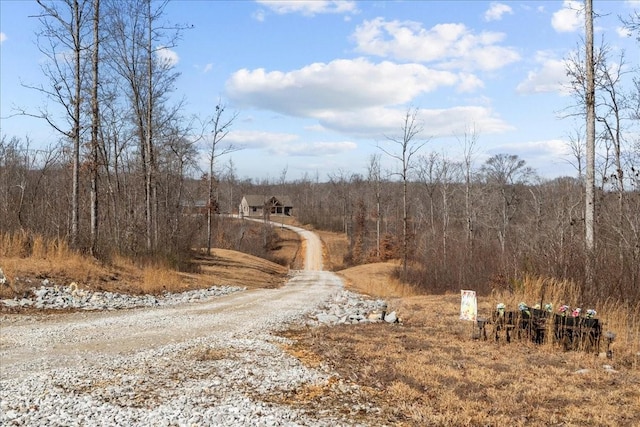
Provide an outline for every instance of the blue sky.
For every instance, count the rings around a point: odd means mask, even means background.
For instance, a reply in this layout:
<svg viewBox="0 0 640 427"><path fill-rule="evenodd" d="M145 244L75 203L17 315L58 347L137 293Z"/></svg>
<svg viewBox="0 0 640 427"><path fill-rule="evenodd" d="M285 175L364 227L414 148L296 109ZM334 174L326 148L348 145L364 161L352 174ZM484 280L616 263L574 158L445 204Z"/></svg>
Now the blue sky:
<svg viewBox="0 0 640 427"><path fill-rule="evenodd" d="M175 0L166 7L168 21L192 26L173 50L167 53L181 74L173 97L186 99L184 115L210 116L220 98L238 116L226 140L243 149L218 160L222 166L232 158L238 178L277 179L286 168L288 180L307 176L324 180L328 174L342 172L365 174L371 154L383 154L378 146L401 133L402 118L408 108L418 108L424 131L419 139L428 140L421 153L438 152L458 161L462 151L460 141L466 129L474 126L479 136L476 167L495 153L517 154L545 178L575 174L566 142L579 124L570 119L559 119L560 113L574 102L566 93L563 59L579 45L583 32L582 1L365 1L199 1ZM40 66L44 58L35 45L38 6L34 1L0 0L0 58L1 134L30 138L35 148L56 142L58 136L39 119L12 116L16 108L35 110L47 102L40 94L21 85L37 85L43 81ZM620 29L619 17L640 9L640 1L594 1L594 8L601 16L596 23L596 40L603 38L615 50L626 49L628 66L640 66L637 43ZM383 155L385 167L394 170L395 161Z"/></svg>

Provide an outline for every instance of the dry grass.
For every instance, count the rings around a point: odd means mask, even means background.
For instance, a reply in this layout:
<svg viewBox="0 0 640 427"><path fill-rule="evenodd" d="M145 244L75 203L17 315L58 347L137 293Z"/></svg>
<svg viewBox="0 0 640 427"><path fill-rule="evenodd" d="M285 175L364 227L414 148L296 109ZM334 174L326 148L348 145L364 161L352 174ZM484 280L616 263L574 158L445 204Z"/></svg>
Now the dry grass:
<svg viewBox="0 0 640 427"><path fill-rule="evenodd" d="M57 284L68 284L75 281L83 289L134 294L172 292L179 292L192 289L226 285L253 288L265 287L270 288L281 286L287 279L288 267L249 255L229 250L214 249L211 256L200 254L193 260L199 267L199 273L180 273L159 263L151 263L141 266L126 258L115 255L107 266L94 259L72 251L64 241L56 240L47 241L38 236L33 237L22 233L12 235L0 235L0 266L8 280L8 285L0 285L0 298L9 298L25 295L34 287L38 287L42 280L47 279ZM280 247L275 251L276 256L295 265L302 262L299 256L300 242L296 235L287 230L278 230L281 237Z"/></svg>
<svg viewBox="0 0 640 427"><path fill-rule="evenodd" d="M303 254L305 250L301 248L301 240L299 235L291 230L279 228L275 228L278 235L278 247L271 251L271 256L275 259L282 260L293 269L302 269L304 264ZM292 222L294 221L285 219L283 223Z"/></svg>
<svg viewBox="0 0 640 427"><path fill-rule="evenodd" d="M393 271L397 269L400 264L398 261L390 261L353 267L340 271L338 274L343 277L347 287L352 290L363 294L383 298L399 298L413 296L418 294L412 287L399 281L398 279L393 277Z"/></svg>
<svg viewBox="0 0 640 427"><path fill-rule="evenodd" d="M576 285L568 281L559 281L547 278L526 277L522 282L518 283L510 290L504 290L494 291L490 299L493 304L485 309L484 313L478 314L489 319L496 303L501 302L506 304L508 310L516 310L520 302L524 302L531 307L537 304L543 306L547 303L551 303L556 311L561 305L566 304L573 308L580 307L584 312L590 308L597 310L597 316L603 324L604 331L612 331L616 333L616 339L613 345L614 350L619 349L624 349L618 352L620 360L626 360L626 364L637 366L640 362L639 358L634 356L640 352L640 305L634 307L611 301L605 301L590 307L585 307L578 298L579 292Z"/></svg>
<svg viewBox="0 0 640 427"><path fill-rule="evenodd" d="M640 418L640 370L636 348L624 348L621 341L616 343L613 360L600 358L592 353L577 351L566 352L554 345L536 345L528 341L510 342L474 339L474 323L459 321L460 295L392 297L398 293L395 285L385 284L384 275L393 271L394 264L375 264L342 271L350 288L376 296L387 295L391 310L397 310L404 322L400 325L378 324L288 331L286 335L295 341L287 350L312 366L328 365L338 374L326 387L319 398L302 390L292 397L293 404L311 411L319 409L344 413L367 425L428 426L478 426L493 425L634 426ZM494 297L479 298L479 313L490 313L495 306ZM378 407L378 411L347 411L348 408L362 408L368 405ZM351 387L334 387L331 382L348 383ZM606 371L603 365L611 365L617 372ZM516 306L520 298L513 296Z"/></svg>
<svg viewBox="0 0 640 427"><path fill-rule="evenodd" d="M581 426L634 426L640 418L640 330L640 309L607 302L597 307L599 318L605 322L605 327L618 332L612 360L581 351L565 351L552 343L537 345L525 340L511 342L473 339L478 333L474 323L459 321L460 295L422 296L392 277L398 263L390 262L353 267L339 272L344 278L347 288L368 295L387 299L391 310L397 310L404 322L400 325L383 324L298 330L285 333L295 342L286 349L311 367L329 365L337 374L317 393L318 385L302 387L285 402L311 411L318 410L347 414L361 422L370 425L424 426L545 425ZM534 306L541 298L557 307L562 304L578 307L577 290L571 283L529 278L510 290L497 291L489 297L479 299L479 315L489 317L499 301L515 308L522 301ZM339 245L341 240L323 237L324 242L331 241L330 247ZM616 372L605 370L604 365L611 365ZM347 386L335 387L336 382ZM373 406L379 410L365 410Z"/></svg>
<svg viewBox="0 0 640 427"><path fill-rule="evenodd" d="M424 426L546 425L569 426L634 426L640 418L639 309L606 302L595 308L608 327L618 333L612 360L600 358L591 353L576 351L566 352L551 344L539 346L527 341L511 342L473 339L473 323L459 321L460 295L421 296L391 277L396 264L389 262L356 267L340 271L349 289L387 299L391 310L396 310L403 320L403 324L382 324L293 330L284 334L295 340L286 350L313 368L329 365L336 375L326 383L303 386L286 396L268 395L259 398L316 411L325 411L345 415L368 425ZM76 281L88 287L119 291L142 292L147 285L150 293L174 286L190 288L227 284L255 287L277 287L286 280L287 268L258 258L232 251L215 250L211 256L199 255L195 261L201 266L198 274L180 274L177 284L175 273L141 269L125 260L117 260L108 268L70 253L55 257L56 250L63 254L65 248L33 250L38 256L27 258L24 241L0 235L0 266L11 279L17 276L39 279L54 276ZM522 300L532 305L539 301L544 290L544 301L575 306L581 302L571 298L576 294L571 284L531 278L509 290L497 291L490 297L479 298L479 314L488 317L498 301L514 307ZM320 233L325 246L328 268L342 265L346 239L337 233ZM278 255L299 261L300 245L295 245L288 236ZM216 360L229 356L222 350L202 349L193 355L202 360ZM617 372L608 372L602 367L610 364ZM29 247L49 248L42 242Z"/></svg>
<svg viewBox="0 0 640 427"><path fill-rule="evenodd" d="M80 283L97 283L110 280L112 276L109 270L95 260L77 253L70 249L66 242L60 239L45 240L40 236L32 236L25 233L16 233L12 235L6 234L0 234L0 267L9 280L8 284L0 287L0 297L7 298L25 294L31 287L39 285L40 281L46 278L62 283L69 283L74 281Z"/></svg>
<svg viewBox="0 0 640 427"><path fill-rule="evenodd" d="M316 230L315 232L320 236L324 249L324 269L333 271L342 270L344 267L344 259L348 252L348 241L347 236L343 233L339 233L324 231L320 231Z"/></svg>

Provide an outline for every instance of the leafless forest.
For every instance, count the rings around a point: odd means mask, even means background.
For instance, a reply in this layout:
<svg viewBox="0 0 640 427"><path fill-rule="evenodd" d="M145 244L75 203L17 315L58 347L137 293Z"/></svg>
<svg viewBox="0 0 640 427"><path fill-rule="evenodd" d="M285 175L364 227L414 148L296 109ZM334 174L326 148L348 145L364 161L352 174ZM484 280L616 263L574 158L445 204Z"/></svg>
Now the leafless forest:
<svg viewBox="0 0 640 427"><path fill-rule="evenodd" d="M513 156L499 156L471 171L471 180L465 184L462 166L435 155L417 157L418 175L408 184L408 259L407 280L429 292L453 291L468 287L487 292L493 287L516 287L525 274L584 282L584 185L581 180L568 177L536 182L522 161ZM348 234L351 249L344 261L345 266L402 257L402 183L376 173L374 158L370 173L337 173L328 182L306 179L279 183L240 181L227 172L216 181L214 206L222 214L213 216L213 246L257 253L267 252L272 243L267 230L260 239L245 240L242 223L222 215L235 212L243 194L288 194L295 202L295 217L303 224ZM132 152L130 161L123 161L119 173L101 175L99 185L106 190L100 193L99 244L96 256L108 258L113 251L132 256L160 255L177 260L188 256L189 248L207 246L207 181L190 178L180 173L179 162L169 159L156 176L158 202L154 251L147 251L144 209L144 176ZM36 234L67 240L70 232L70 162L63 152L29 151L14 138L2 144L1 186L2 232ZM597 284L595 289L585 289L585 299L611 297L631 302L640 300L640 189L636 183L623 193L599 190L597 201ZM89 247L89 187L83 185L80 194L80 249ZM81 182L87 182L87 171L82 171Z"/></svg>
<svg viewBox="0 0 640 427"><path fill-rule="evenodd" d="M397 274L427 292L436 293L471 288L485 294L496 288L516 289L527 275L572 280L581 286L584 304L610 298L633 306L640 301L640 143L638 136L640 89L637 69L629 80L622 56L614 58L604 45L597 50L597 131L595 245L596 249L595 280L591 283L585 278L585 176L584 139L578 129L572 145L576 175L544 181L519 157L505 152L480 163L477 153L480 137L473 129L458 138L465 154L463 161L429 151L428 124L417 122L415 111L407 111L402 136L388 138L379 155L372 156L366 171L335 171L325 181L312 176L287 181L286 169L276 181L239 180L229 154L236 149L223 143L236 115L227 111L223 102L212 106L210 116L183 118L180 104L169 100L178 75L154 46L172 47L186 28L167 27L161 4L145 1L70 1L42 2L40 48L52 61L42 68L51 85L35 88L51 103L57 103L67 115L60 118L43 109L19 112L49 122L53 135L49 145L17 135L3 135L0 144L0 232L4 238L17 234L64 240L72 246L107 262L114 253L140 259L160 256L179 268L187 268L190 249L209 245L264 255L275 242L266 226L262 236L247 236L242 223L223 214L235 212L243 194L288 195L294 201L294 214L301 224L348 234L351 248L343 266L393 259L403 260ZM570 58L568 71L575 79L575 116L582 114L582 58ZM397 163L392 171L381 168L383 155ZM625 24L638 35L638 14ZM209 170L201 170L201 158L208 158Z"/></svg>

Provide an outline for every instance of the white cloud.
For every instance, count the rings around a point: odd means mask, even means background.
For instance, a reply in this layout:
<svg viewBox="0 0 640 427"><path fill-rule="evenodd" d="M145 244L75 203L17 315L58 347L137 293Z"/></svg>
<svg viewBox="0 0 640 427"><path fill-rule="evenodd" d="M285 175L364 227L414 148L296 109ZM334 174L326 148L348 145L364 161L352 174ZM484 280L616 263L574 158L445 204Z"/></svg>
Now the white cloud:
<svg viewBox="0 0 640 427"><path fill-rule="evenodd" d="M513 14L513 11L511 7L505 4L500 3L496 2L491 2L489 9L485 12L484 17L485 21L490 21L501 20L504 14Z"/></svg>
<svg viewBox="0 0 640 427"><path fill-rule="evenodd" d="M406 109L396 108L373 107L365 109L344 112L326 111L319 119L321 124L326 128L352 135L358 138L378 140L384 135L395 136L399 131ZM418 113L418 119L422 121L424 125L423 137L449 137L455 134L462 134L469 123L473 123L485 133L489 134L505 132L513 128L499 118L495 116L489 108L474 106L462 106L445 109L420 109Z"/></svg>
<svg viewBox="0 0 640 427"><path fill-rule="evenodd" d="M372 63L362 58L352 60L336 60L327 64L317 63L289 72L242 69L234 73L226 83L226 96L235 106L267 110L288 116L310 118L318 121L313 130L328 130L340 132L359 138L375 139L386 133L395 132L401 122L404 108L421 95L448 85L460 92L472 91L484 85L474 74L455 73L433 70L418 64ZM475 123L488 133L502 132L511 129L503 120L495 116L488 106L463 106L439 110L421 110L421 114L429 125L429 134L434 135L450 135L455 132L463 132L466 123ZM326 150L325 146L315 148Z"/></svg>
<svg viewBox="0 0 640 427"><path fill-rule="evenodd" d="M526 79L517 85L516 90L520 93L528 94L535 93L542 93L555 92L563 94L568 94L568 78L566 74L566 64L564 60L555 58L544 52L538 52L536 55L536 61L540 66L536 69L528 72Z"/></svg>
<svg viewBox="0 0 640 427"><path fill-rule="evenodd" d="M314 125L305 126L304 129L311 132L325 132L326 130L322 125L318 124L314 124Z"/></svg>
<svg viewBox="0 0 640 427"><path fill-rule="evenodd" d="M312 142L288 144L281 144L277 146L271 147L271 153L277 155L303 156L307 157L332 156L344 154L357 148L357 144L351 141L339 141L337 142Z"/></svg>
<svg viewBox="0 0 640 427"><path fill-rule="evenodd" d="M179 57L176 52L166 47L160 47L155 51L156 56L162 64L163 66L172 67L176 65L179 61Z"/></svg>
<svg viewBox="0 0 640 427"><path fill-rule="evenodd" d="M265 20L265 14L264 10L256 10L252 15L252 16L256 21L260 22L264 22Z"/></svg>
<svg viewBox="0 0 640 427"><path fill-rule="evenodd" d="M476 76L472 74L461 73L459 76L460 78L460 83L457 87L457 91L462 93L469 92L473 92L479 89L484 87L484 83Z"/></svg>
<svg viewBox="0 0 640 427"><path fill-rule="evenodd" d="M629 29L625 27L619 26L620 27L616 27L616 32L620 38L627 38L632 36L632 32Z"/></svg>
<svg viewBox="0 0 640 427"><path fill-rule="evenodd" d="M574 175L575 171L568 162L573 157L566 141L561 139L549 139L551 140L528 141L515 142L510 144L503 144L493 147L486 152L490 155L502 153L513 154L526 161L527 166L532 167L541 177L556 177L560 175Z"/></svg>
<svg viewBox="0 0 640 427"><path fill-rule="evenodd" d="M211 63L207 63L209 64L206 64L203 70L203 73L207 73L211 71L213 68L213 64Z"/></svg>
<svg viewBox="0 0 640 427"><path fill-rule="evenodd" d="M317 14L327 14L331 13L336 14L357 13L356 1L324 0L299 0L295 1L287 0L257 0L258 3L268 8L278 14L298 13L307 16L313 16Z"/></svg>
<svg viewBox="0 0 640 427"><path fill-rule="evenodd" d="M553 28L558 32L573 32L584 26L584 20L583 18L584 14L583 5L581 2L574 0L564 0L562 8L554 13L553 12L551 24Z"/></svg>
<svg viewBox="0 0 640 427"><path fill-rule="evenodd" d="M239 147L256 149L267 148L272 145L282 143L290 143L296 140L298 136L294 134L259 131L236 130L231 132L226 136L225 141Z"/></svg>
<svg viewBox="0 0 640 427"><path fill-rule="evenodd" d="M0 32L0 43L1 43L7 40L7 37L5 33L4 32Z"/></svg>
<svg viewBox="0 0 640 427"><path fill-rule="evenodd" d="M521 58L515 49L498 45L505 37L504 33L490 32L483 32L475 35L463 24L455 24L449 23L436 25L430 29L424 29L420 23L409 21L386 21L382 18L377 18L365 22L356 28L352 36L356 44L356 50L366 54L418 62L437 62L439 67L448 69L457 68L468 70L476 69L487 70L496 70Z"/></svg>
<svg viewBox="0 0 640 427"><path fill-rule="evenodd" d="M314 117L326 110L346 111L374 106L391 105L398 105L410 102L419 95L433 91L444 86L455 86L460 80L459 76L451 72L434 70L418 64L397 64L389 62L373 63L361 58L351 60L335 60L329 63L315 63L291 72L242 69L232 74L226 83L227 96L235 104L260 108L300 117ZM473 80L466 76L467 83Z"/></svg>
<svg viewBox="0 0 640 427"><path fill-rule="evenodd" d="M554 158L561 158L570 155L571 153L566 141L561 139L552 139L550 140L534 141L516 142L518 143L504 144L493 147L490 152L495 153L504 152L517 154L524 159L545 158L543 159Z"/></svg>
<svg viewBox="0 0 640 427"><path fill-rule="evenodd" d="M299 141L299 136L294 134L259 131L236 130L229 133L224 141L231 143L235 146L247 149L254 149L263 150L274 156L295 156L316 157L331 156L340 154L344 154L357 148L356 143L349 141L321 142L305 142Z"/></svg>

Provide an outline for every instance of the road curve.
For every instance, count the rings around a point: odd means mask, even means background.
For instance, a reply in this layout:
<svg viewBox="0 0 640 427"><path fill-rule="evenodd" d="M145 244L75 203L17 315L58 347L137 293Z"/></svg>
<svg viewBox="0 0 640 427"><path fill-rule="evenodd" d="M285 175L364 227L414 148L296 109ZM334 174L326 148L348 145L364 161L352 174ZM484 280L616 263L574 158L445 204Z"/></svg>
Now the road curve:
<svg viewBox="0 0 640 427"><path fill-rule="evenodd" d="M200 303L107 312L81 312L48 316L1 316L0 322L0 425L10 422L23 405L39 408L24 425L35 423L51 415L45 399L34 406L30 401L44 389L48 390L45 396L56 396L51 402L69 402L66 412L72 416L81 399L92 401L94 406L105 402L105 388L85 386L99 384L125 381L127 375L135 377L137 390L162 389L164 394L188 396L202 392L195 389L190 378L193 372L201 370L198 359L193 360L185 355L215 348L220 354L233 354L232 361L239 365L231 372L213 368L215 381L235 391L219 396L228 405L223 408L210 402L198 410L204 416L234 425L234 418L224 418L229 404L226 399L247 401L246 388L255 387L256 373L249 378L237 377L237 369L252 370L256 363L251 355L254 348L268 347L267 355L261 355L261 363L271 358L276 361L264 371L262 383L287 375L282 370L295 363L273 345L270 332L279 329L304 316L342 287L342 279L330 272L322 271L322 246L317 234L297 227L283 225L303 236L305 251L304 271L294 271L290 280L280 289L259 289L241 292ZM137 419L122 418L133 425L153 425L157 420L152 409L139 408L126 398L105 413L110 417L136 408ZM167 382L163 375L167 370L180 373L181 381ZM119 425L104 423L100 414L94 414L95 420L81 425ZM276 387L295 387L296 381L304 381L305 375L297 374L298 378ZM155 371L151 368L160 357L163 369ZM143 375L139 373L141 364L147 367ZM219 364L233 363L222 357ZM63 419L57 425L65 425L69 421ZM171 406L172 402L162 400L162 404ZM205 422L195 425L216 425ZM252 407L260 403L252 402Z"/></svg>

